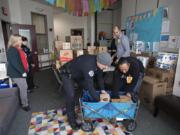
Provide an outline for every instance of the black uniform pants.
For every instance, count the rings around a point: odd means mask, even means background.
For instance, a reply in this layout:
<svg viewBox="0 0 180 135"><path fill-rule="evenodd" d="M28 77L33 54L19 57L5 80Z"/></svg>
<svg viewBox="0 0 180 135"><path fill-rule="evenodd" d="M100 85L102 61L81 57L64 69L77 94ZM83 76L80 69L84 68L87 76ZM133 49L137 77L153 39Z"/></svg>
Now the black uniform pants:
<svg viewBox="0 0 180 135"><path fill-rule="evenodd" d="M27 74L26 83L27 81L28 89L33 89L35 87L34 83L34 79L33 72L31 69Z"/></svg>
<svg viewBox="0 0 180 135"><path fill-rule="evenodd" d="M74 84L73 80L70 79L68 75L64 74L61 74L63 85L64 93L66 102L66 106L67 112L68 121L70 125L76 122L75 117L75 93Z"/></svg>

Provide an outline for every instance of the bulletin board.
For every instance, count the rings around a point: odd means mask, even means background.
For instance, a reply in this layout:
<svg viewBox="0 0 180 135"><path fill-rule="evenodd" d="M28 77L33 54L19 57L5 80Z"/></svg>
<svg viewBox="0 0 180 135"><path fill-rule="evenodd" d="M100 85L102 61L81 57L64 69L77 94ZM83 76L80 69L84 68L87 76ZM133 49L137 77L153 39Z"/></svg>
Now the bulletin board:
<svg viewBox="0 0 180 135"><path fill-rule="evenodd" d="M126 22L126 26L127 34L129 38L132 38L132 34L133 34L135 38L136 36L136 40L140 41L149 42L159 42L160 40L161 31L162 27L163 13L163 7L162 7L142 13L138 14L137 15L128 17Z"/></svg>

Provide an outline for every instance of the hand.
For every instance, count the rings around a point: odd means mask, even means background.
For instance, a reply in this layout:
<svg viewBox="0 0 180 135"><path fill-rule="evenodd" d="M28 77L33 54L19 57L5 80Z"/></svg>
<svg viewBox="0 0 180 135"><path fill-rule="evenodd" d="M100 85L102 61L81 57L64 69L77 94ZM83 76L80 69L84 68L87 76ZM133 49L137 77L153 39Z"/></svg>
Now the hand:
<svg viewBox="0 0 180 135"><path fill-rule="evenodd" d="M34 69L35 65L35 64L31 64L31 65Z"/></svg>
<svg viewBox="0 0 180 135"><path fill-rule="evenodd" d="M125 95L131 98L131 94L129 93L128 93Z"/></svg>
<svg viewBox="0 0 180 135"><path fill-rule="evenodd" d="M102 95L103 94L104 94L108 93L104 90L101 90Z"/></svg>
<svg viewBox="0 0 180 135"><path fill-rule="evenodd" d="M110 95L107 93L102 93L104 94L100 94L100 101L103 102L109 102L110 100Z"/></svg>
<svg viewBox="0 0 180 135"><path fill-rule="evenodd" d="M23 77L27 77L27 73L23 73L22 76Z"/></svg>

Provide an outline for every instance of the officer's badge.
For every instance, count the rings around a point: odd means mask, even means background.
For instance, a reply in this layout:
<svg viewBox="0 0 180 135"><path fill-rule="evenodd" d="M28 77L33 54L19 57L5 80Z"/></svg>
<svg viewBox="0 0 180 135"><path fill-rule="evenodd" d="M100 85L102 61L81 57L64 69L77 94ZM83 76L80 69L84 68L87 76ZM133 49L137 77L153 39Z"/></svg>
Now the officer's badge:
<svg viewBox="0 0 180 135"><path fill-rule="evenodd" d="M127 84L128 84L132 83L133 77L129 75L128 77L127 75L126 81L127 79Z"/></svg>
<svg viewBox="0 0 180 135"><path fill-rule="evenodd" d="M93 77L94 75L94 71L90 70L92 71L88 71L90 72L88 73L90 77Z"/></svg>

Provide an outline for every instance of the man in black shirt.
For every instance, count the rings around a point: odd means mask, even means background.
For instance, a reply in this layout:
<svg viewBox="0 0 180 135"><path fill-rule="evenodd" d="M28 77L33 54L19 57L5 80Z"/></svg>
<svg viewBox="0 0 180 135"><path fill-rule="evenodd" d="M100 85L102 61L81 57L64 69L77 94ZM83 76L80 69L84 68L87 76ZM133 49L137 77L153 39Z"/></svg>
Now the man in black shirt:
<svg viewBox="0 0 180 135"><path fill-rule="evenodd" d="M133 57L129 57L123 58L123 57L119 60L114 76L114 82L115 84L113 90L113 97L119 97L119 92L122 93L126 94L126 95L131 97L134 102L136 102L138 97L139 90L144 76L144 68L142 62L137 59Z"/></svg>

